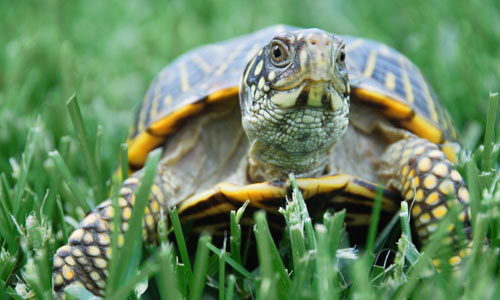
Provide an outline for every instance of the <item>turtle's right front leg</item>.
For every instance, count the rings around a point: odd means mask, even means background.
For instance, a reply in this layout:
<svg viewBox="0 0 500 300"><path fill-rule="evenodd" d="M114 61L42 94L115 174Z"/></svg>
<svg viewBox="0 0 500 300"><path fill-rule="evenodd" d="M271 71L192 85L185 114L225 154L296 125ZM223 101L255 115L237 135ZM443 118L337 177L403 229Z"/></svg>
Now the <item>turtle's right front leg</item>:
<svg viewBox="0 0 500 300"><path fill-rule="evenodd" d="M112 202L108 199L100 204L82 220L79 227L70 235L67 245L60 247L54 256L53 265L53 287L58 297L62 296L64 288L71 284L79 285L99 296L103 296L106 284L108 263L111 255L110 227L114 213ZM149 203L145 208L143 236L144 240L156 241L157 223L160 217L160 211L166 211L166 201L161 186L161 176L158 175L152 189ZM121 216L120 221L121 226L118 236L118 246L123 245L125 232L128 228L128 223L131 217L132 208L135 202L135 194L142 172L138 171L123 182L118 201Z"/></svg>

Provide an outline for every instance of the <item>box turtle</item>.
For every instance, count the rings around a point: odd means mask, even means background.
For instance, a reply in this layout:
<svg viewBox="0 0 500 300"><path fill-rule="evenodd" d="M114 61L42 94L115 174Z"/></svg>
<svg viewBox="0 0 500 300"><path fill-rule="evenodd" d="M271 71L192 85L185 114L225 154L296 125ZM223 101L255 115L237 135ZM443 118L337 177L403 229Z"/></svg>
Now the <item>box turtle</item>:
<svg viewBox="0 0 500 300"><path fill-rule="evenodd" d="M456 161L456 146L459 142L455 128L432 88L415 65L409 59L390 47L367 39L336 35L317 29L301 29L285 26L274 26L240 37L195 49L180 57L160 72L149 88L132 127L128 140L131 175L124 182L120 192L122 232L126 230L136 190L147 155L153 148L164 147L163 153L144 218L143 238L154 243L160 214L176 205L182 222L191 222L194 231L211 230L215 233L224 232L229 221L229 212L250 201L242 222L250 224L252 212L262 209L268 212L269 222L275 226L283 226L283 218L278 212L291 188L288 179L288 173L294 173L311 214L346 208L346 229L351 233L368 224L378 183L383 183L382 220L389 220L398 210L403 199L409 202L416 235L423 241L436 229L437 223L446 213L452 200L464 207L458 218L469 228L469 197L464 181L453 165ZM110 219L113 214L112 202L108 199L95 208L69 237L68 244L58 249L54 259L53 283L56 294L72 282L81 285L97 295L103 295L110 252Z"/></svg>

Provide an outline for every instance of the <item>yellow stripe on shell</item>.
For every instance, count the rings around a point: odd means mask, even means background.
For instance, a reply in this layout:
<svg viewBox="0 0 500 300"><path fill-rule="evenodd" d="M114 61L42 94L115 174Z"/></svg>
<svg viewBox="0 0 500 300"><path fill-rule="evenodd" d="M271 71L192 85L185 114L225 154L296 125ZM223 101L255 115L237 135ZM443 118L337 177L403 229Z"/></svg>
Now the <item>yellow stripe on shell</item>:
<svg viewBox="0 0 500 300"><path fill-rule="evenodd" d="M378 53L376 50L372 50L369 54L365 68L365 69L363 73L365 77L370 78L371 78L374 70L375 69L376 61Z"/></svg>
<svg viewBox="0 0 500 300"><path fill-rule="evenodd" d="M414 103L414 98L412 86L407 71L407 63L405 58L401 57L400 59L401 73L402 80L407 102Z"/></svg>

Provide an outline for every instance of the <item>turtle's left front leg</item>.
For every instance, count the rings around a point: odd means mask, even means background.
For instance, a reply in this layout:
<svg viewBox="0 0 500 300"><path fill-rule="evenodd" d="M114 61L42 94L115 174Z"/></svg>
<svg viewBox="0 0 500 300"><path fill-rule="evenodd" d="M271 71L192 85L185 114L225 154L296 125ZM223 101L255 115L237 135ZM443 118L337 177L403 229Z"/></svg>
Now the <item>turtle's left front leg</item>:
<svg viewBox="0 0 500 300"><path fill-rule="evenodd" d="M408 133L403 135L403 138L391 144L384 153L380 171L383 176L389 176L389 185L399 191L403 199L408 202L419 238L423 243L437 229L438 223L446 214L453 201L460 205L462 210L459 214L459 219L464 225L466 231L470 231L470 224L469 195L464 181L459 173L438 146L426 140ZM454 265L460 262L460 256L456 256L449 262Z"/></svg>

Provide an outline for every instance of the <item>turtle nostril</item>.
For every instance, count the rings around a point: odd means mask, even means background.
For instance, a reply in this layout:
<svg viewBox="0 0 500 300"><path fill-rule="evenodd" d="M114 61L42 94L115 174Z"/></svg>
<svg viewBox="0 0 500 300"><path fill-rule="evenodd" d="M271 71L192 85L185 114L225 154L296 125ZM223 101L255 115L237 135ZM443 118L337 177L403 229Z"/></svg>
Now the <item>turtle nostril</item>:
<svg viewBox="0 0 500 300"><path fill-rule="evenodd" d="M314 45L318 42L317 41L313 39L312 41L311 39L311 44Z"/></svg>

